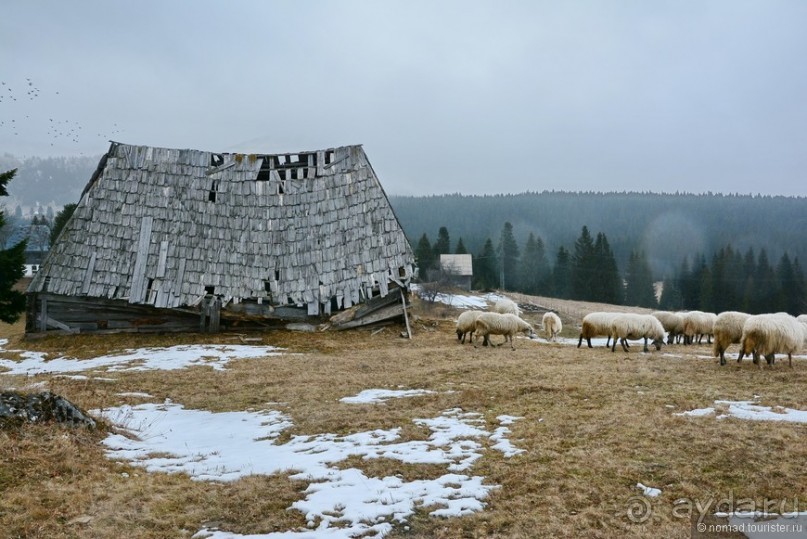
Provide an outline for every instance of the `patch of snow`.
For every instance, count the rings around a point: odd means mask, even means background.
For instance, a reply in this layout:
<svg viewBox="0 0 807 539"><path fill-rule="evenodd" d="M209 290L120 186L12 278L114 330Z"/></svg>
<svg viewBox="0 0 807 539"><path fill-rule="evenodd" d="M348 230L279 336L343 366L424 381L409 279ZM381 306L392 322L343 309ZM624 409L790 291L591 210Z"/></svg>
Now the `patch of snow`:
<svg viewBox="0 0 807 539"><path fill-rule="evenodd" d="M130 460L133 464L154 472L187 473L195 480L214 481L232 481L251 474L290 473L292 479L308 481L304 499L294 502L291 507L302 512L316 528L247 536L204 528L193 537L223 539L358 537L370 534L380 538L392 531L392 521L403 523L419 506L436 506L430 515L437 517L459 516L482 510L485 505L483 501L496 486L483 484L483 477L454 473L469 468L483 453L478 438L495 438L485 429L482 415L451 408L435 418L415 419L414 423L430 428L429 440L398 441L401 428L372 430L343 436L332 434L294 436L284 444L277 444L277 437L292 425L288 417L277 411L215 413L197 410L186 410L180 405L167 403L127 406L92 412L133 433L136 439L112 433L104 440L109 458ZM436 479L405 481L399 477L369 477L356 468L340 469L332 465L353 456L369 459L390 458L409 463L446 464L448 472ZM497 441L506 441L505 432L500 432Z"/></svg>
<svg viewBox="0 0 807 539"><path fill-rule="evenodd" d="M556 337L554 342L560 344L565 345L569 345L578 346L579 338ZM598 337L591 339L592 347L597 348L601 347L604 348L606 347L607 337ZM587 347L587 341L584 339L580 347L581 350Z"/></svg>
<svg viewBox="0 0 807 539"><path fill-rule="evenodd" d="M505 415L501 415L496 417L499 421L501 426L495 429L494 433L490 436L490 440L496 442L492 447L502 453L507 459L518 454L524 453L525 449L515 448L507 437L511 432L509 428L504 425L510 425L524 417L520 417Z"/></svg>
<svg viewBox="0 0 807 539"><path fill-rule="evenodd" d="M640 482L636 486L643 491L643 494L649 497L656 497L660 495L662 491L656 488L646 486Z"/></svg>
<svg viewBox="0 0 807 539"><path fill-rule="evenodd" d="M147 398L152 398L153 396L147 393L141 392L123 392L121 393L117 393L118 396L128 397Z"/></svg>
<svg viewBox="0 0 807 539"><path fill-rule="evenodd" d="M364 390L354 396L341 398L340 402L352 404L381 403L389 399L396 398L401 398L417 396L436 393L434 391L421 389L407 390L396 390L370 389Z"/></svg>
<svg viewBox="0 0 807 539"><path fill-rule="evenodd" d="M0 368L8 369L1 374L28 376L47 373L72 373L104 368L115 371L177 370L199 365L209 366L217 370L222 370L229 361L236 359L251 359L278 355L282 349L270 346L226 345L178 345L173 347L129 349L117 354L112 354L84 360L62 357L46 361L44 353L14 350L22 355L22 361L0 359Z"/></svg>
<svg viewBox="0 0 807 539"><path fill-rule="evenodd" d="M759 421L779 421L801 423L807 423L807 411L798 410L786 408L761 406L752 401L737 401L717 400L714 407L698 409L674 414L680 416L700 417L714 415L718 419L723 419L729 417ZM720 408L719 414L716 407Z"/></svg>

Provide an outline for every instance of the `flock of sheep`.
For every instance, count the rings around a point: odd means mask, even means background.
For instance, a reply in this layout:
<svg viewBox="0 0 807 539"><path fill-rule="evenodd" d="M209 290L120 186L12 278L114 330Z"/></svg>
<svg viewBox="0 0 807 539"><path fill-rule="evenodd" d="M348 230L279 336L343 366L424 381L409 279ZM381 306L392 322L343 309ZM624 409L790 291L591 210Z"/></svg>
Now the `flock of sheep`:
<svg viewBox="0 0 807 539"><path fill-rule="evenodd" d="M791 367L793 354L807 346L807 314L794 317L786 313L753 315L732 311L717 314L694 311L677 313L658 311L650 314L598 312L587 314L582 321L578 349L586 339L589 349L593 337L607 337L606 345L614 352L618 341L626 353L629 349L629 340L644 340L644 351L648 352L648 341L659 351L666 338L667 344L680 343L689 344L702 343L704 336L712 344L714 356L720 358L720 365L726 365L725 352L731 344L740 344L738 363L746 356L752 356L755 364L759 364L759 358L764 357L768 365L773 365L776 354L787 354ZM513 336L521 332L533 338L535 334L532 325L520 318L519 306L508 298L497 301L490 312L468 311L462 313L455 324L458 341L465 343L466 334L473 343L474 336L483 338L483 346L491 345L489 335L503 335L513 350ZM542 326L548 340L553 341L562 329L561 319L553 312L547 312L542 318Z"/></svg>

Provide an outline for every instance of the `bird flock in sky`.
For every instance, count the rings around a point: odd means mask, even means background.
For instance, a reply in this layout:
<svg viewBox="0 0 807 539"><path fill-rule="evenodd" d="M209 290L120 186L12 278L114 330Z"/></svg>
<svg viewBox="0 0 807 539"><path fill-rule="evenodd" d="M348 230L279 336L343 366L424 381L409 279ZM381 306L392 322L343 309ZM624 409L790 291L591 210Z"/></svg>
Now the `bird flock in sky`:
<svg viewBox="0 0 807 539"><path fill-rule="evenodd" d="M78 144L83 136L91 136L90 132L95 131L97 137L107 140L112 139L123 132L116 122L111 129L97 130L86 129L79 120L62 118L48 115L45 122L42 115L48 113L40 108L42 101L32 107L29 102L37 102L42 95L42 90L35 84L31 78L27 78L22 86L24 93L19 86L12 87L11 83L7 81L0 81L0 136L20 137L24 129L35 139L40 139L43 150L58 145L63 148L64 143ZM53 91L51 97L60 95L60 91Z"/></svg>

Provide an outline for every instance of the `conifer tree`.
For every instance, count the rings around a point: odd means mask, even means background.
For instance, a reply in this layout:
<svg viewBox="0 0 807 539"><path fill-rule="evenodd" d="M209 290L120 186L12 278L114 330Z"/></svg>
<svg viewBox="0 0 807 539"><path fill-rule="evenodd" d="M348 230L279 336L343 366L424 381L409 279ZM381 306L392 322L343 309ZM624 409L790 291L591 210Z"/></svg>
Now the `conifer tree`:
<svg viewBox="0 0 807 539"><path fill-rule="evenodd" d="M473 260L474 284L474 288L484 290L494 288L498 285L498 262L492 241L489 237L484 244L482 252Z"/></svg>
<svg viewBox="0 0 807 539"><path fill-rule="evenodd" d="M418 267L419 278L423 281L428 281L430 272L434 267L434 253L430 242L425 232L420 239L414 253Z"/></svg>
<svg viewBox="0 0 807 539"><path fill-rule="evenodd" d="M617 265L606 236L604 233L598 233L594 246L595 262L595 274L599 274L599 279L595 280L594 295L595 301L599 301L612 304L622 304L624 297L624 287L618 271Z"/></svg>
<svg viewBox="0 0 807 539"><path fill-rule="evenodd" d="M450 247L450 239L447 227L443 226L439 228L437 240L433 246L435 264L439 264L440 256L442 254L448 254L451 252Z"/></svg>
<svg viewBox="0 0 807 539"><path fill-rule="evenodd" d="M597 272L597 264L594 249L594 243L588 229L585 225L582 228L580 237L576 241L574 247L574 251L571 258L571 299L586 300L593 300L598 277Z"/></svg>
<svg viewBox="0 0 807 539"><path fill-rule="evenodd" d="M558 298L565 299L569 299L573 297L572 266L571 254L562 246L560 246L556 256L556 259L552 274L552 295Z"/></svg>
<svg viewBox="0 0 807 539"><path fill-rule="evenodd" d="M520 290L526 294L537 295L545 294L549 276L549 269L542 239L530 233L526 242L519 264L519 278Z"/></svg>
<svg viewBox="0 0 807 539"><path fill-rule="evenodd" d="M645 253L632 251L630 255L627 271L625 277L626 282L625 301L627 305L655 308L657 305L652 275Z"/></svg>
<svg viewBox="0 0 807 539"><path fill-rule="evenodd" d="M465 246L464 245L462 238L460 237L457 243L455 250L455 254L468 254L468 252Z"/></svg>
<svg viewBox="0 0 807 539"><path fill-rule="evenodd" d="M513 233L513 225L509 222L505 222L501 234L499 245L497 250L501 267L500 280L499 287L505 290L514 290L518 288L517 276L519 253L519 249Z"/></svg>
<svg viewBox="0 0 807 539"><path fill-rule="evenodd" d="M798 289L798 281L794 267L787 253L785 251L777 265L776 272L777 289L776 294L776 312L784 311L794 316L801 314L801 293Z"/></svg>
<svg viewBox="0 0 807 539"><path fill-rule="evenodd" d="M15 323L25 309L26 303L25 295L21 292L13 290L13 286L25 275L25 257L26 241L24 240L7 249L0 250L0 321L10 324ZM8 196L6 185L13 179L16 173L16 168L0 174L0 196ZM5 217L4 212L0 210L0 229L5 225Z"/></svg>

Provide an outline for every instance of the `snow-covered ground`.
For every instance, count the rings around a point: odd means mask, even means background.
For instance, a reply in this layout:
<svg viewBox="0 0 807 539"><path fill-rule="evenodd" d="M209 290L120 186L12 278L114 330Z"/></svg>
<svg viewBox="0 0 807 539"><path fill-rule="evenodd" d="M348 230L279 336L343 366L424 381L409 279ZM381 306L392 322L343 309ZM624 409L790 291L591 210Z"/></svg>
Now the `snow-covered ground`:
<svg viewBox="0 0 807 539"><path fill-rule="evenodd" d="M402 398L436 393L433 391L420 389L416 390L397 390L371 389L362 391L354 396L341 398L339 402L355 404L380 403L393 398Z"/></svg>
<svg viewBox="0 0 807 539"><path fill-rule="evenodd" d="M435 302L446 304L456 308L467 309L475 309L482 310L486 309L497 301L504 298L504 296L492 293L480 295L470 294L449 294L437 293L434 299ZM416 283L411 286L412 291L422 297L420 288Z"/></svg>
<svg viewBox="0 0 807 539"><path fill-rule="evenodd" d="M754 401L739 401L717 400L714 407L704 408L673 414L679 416L697 417L712 416L722 419L731 417L757 421L779 421L801 423L807 423L807 411L798 410L786 408L761 406Z"/></svg>
<svg viewBox="0 0 807 539"><path fill-rule="evenodd" d="M0 358L0 373L14 375L33 375L49 373L72 373L104 369L108 372L119 371L174 370L200 365L208 366L221 371L229 361L237 359L250 359L278 355L282 353L282 349L270 346L226 345L179 345L170 347L130 349L117 354L106 355L90 359L80 359L61 357L47 360L44 353L3 349L8 341L0 338L0 352L6 351L19 353L23 359L17 361Z"/></svg>
<svg viewBox="0 0 807 539"><path fill-rule="evenodd" d="M287 443L277 444L278 435L293 425L290 417L278 411L212 413L207 411L189 410L171 402L97 410L93 413L128 431L134 437L112 434L105 441L110 459L127 460L152 472L185 473L199 481L232 481L248 475L288 473L292 479L309 482L304 498L290 507L305 514L309 529L245 536L219 530L201 529L196 536L220 539L356 537L370 533L379 538L391 531L394 523L403 524L419 506L437 506L429 515L437 517L459 516L482 510L489 493L499 486L484 484L484 477L465 474L485 452L485 441L508 458L523 451L512 446L506 436L509 424L520 418L499 416L500 426L491 434L481 414L455 409L446 410L437 417L412 420L417 425L429 428L428 440L399 441L401 428L371 430L343 436L328 433L309 436L294 436ZM435 479L407 481L398 476L370 477L357 468L341 469L333 465L357 455L365 459L386 458L414 464L438 464L446 467L446 473Z"/></svg>

